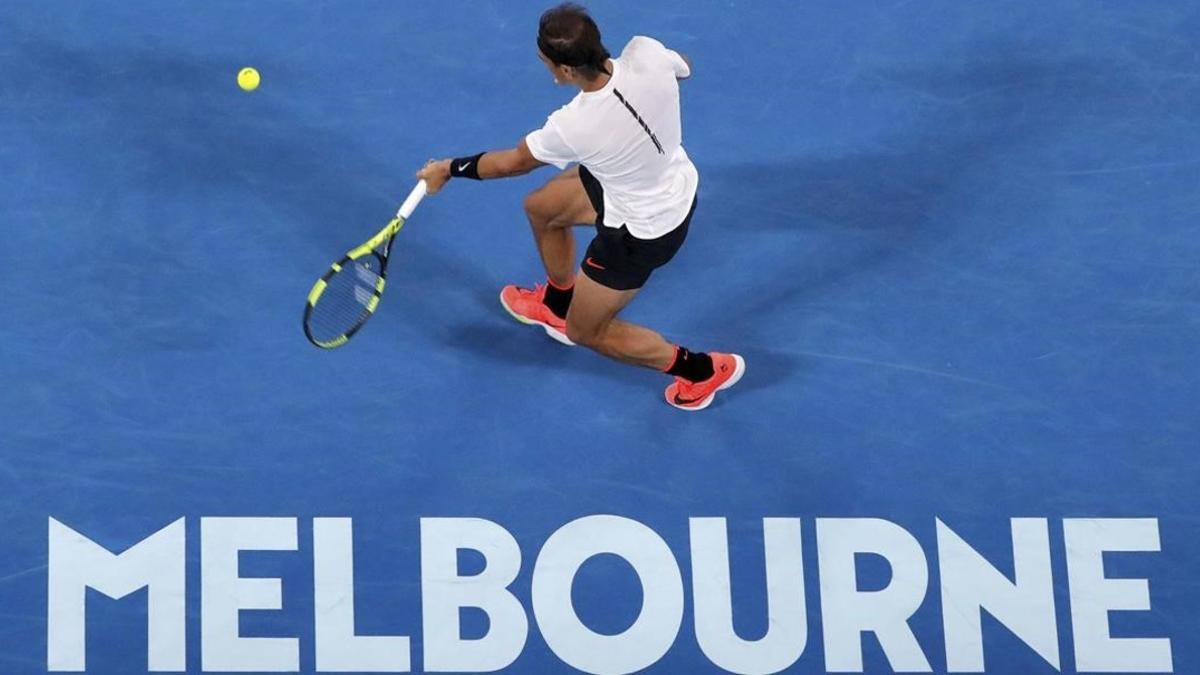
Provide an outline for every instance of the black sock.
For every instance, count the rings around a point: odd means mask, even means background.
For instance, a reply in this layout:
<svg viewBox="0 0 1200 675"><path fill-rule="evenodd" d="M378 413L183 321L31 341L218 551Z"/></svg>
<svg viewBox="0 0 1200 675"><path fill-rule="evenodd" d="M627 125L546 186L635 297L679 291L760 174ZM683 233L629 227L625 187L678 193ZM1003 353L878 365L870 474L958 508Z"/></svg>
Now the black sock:
<svg viewBox="0 0 1200 675"><path fill-rule="evenodd" d="M675 360L666 372L670 375L678 376L693 382L703 381L713 376L714 371L711 357L707 353L699 352L691 352L681 346L677 346Z"/></svg>
<svg viewBox="0 0 1200 675"><path fill-rule="evenodd" d="M548 280L544 298L544 302L555 316L565 319L573 296L574 284L565 289L558 288L553 283Z"/></svg>

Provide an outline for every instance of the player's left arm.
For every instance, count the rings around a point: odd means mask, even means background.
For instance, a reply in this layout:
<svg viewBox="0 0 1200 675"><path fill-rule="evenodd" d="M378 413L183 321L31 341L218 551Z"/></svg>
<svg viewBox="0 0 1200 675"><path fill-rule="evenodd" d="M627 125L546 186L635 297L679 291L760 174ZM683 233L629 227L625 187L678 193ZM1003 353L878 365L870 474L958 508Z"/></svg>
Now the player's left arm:
<svg viewBox="0 0 1200 675"><path fill-rule="evenodd" d="M675 52L685 64L687 68L687 74L682 76L676 74L676 79L680 81L689 79L692 74L692 63L688 55L682 52L676 51Z"/></svg>
<svg viewBox="0 0 1200 675"><path fill-rule="evenodd" d="M507 178L526 174L545 164L533 156L524 138L514 147L506 150L490 151L473 156L455 159L432 160L417 173L417 177L426 181L428 188L428 194L436 194L452 176L462 176L481 179Z"/></svg>

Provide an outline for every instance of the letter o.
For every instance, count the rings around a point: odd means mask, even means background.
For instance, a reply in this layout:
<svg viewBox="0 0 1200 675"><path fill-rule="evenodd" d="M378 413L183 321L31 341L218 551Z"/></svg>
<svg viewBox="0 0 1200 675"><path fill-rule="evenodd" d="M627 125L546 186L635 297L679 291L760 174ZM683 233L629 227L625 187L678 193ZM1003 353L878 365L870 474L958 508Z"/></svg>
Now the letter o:
<svg viewBox="0 0 1200 675"><path fill-rule="evenodd" d="M567 664L583 671L600 675L614 675L642 670L661 659L674 643L681 625L683 609L683 585L677 561L667 544L655 531L635 520L611 515L598 515L581 518L566 524L549 537L540 552L534 567L532 583L532 605L541 634L552 651ZM576 573L585 561L594 556L607 553L621 557L631 565L638 577L643 590L643 604L638 617L628 629L618 635L606 635L594 632L582 623L572 604L572 586Z"/></svg>

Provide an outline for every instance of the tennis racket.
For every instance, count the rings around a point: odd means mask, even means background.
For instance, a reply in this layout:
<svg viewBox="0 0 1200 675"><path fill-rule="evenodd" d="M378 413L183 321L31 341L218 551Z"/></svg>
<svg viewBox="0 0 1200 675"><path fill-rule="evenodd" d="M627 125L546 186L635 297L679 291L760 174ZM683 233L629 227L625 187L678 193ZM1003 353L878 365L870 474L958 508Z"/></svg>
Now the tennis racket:
<svg viewBox="0 0 1200 675"><path fill-rule="evenodd" d="M314 284L308 295L303 320L303 327L307 339L318 348L333 349L344 344L361 329L378 307L384 289L389 256L397 233L426 194L426 181L420 180L402 204L395 217L375 235L331 265L330 269Z"/></svg>

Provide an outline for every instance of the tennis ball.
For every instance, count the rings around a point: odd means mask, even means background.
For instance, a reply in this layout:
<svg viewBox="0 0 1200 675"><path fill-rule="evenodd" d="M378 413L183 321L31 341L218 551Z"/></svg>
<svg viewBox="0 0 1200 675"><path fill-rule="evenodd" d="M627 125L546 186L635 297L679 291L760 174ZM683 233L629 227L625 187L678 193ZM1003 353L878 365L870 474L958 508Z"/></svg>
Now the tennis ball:
<svg viewBox="0 0 1200 675"><path fill-rule="evenodd" d="M257 70L251 67L245 67L238 72L237 79L238 84L244 91L253 91L259 86L261 79Z"/></svg>

